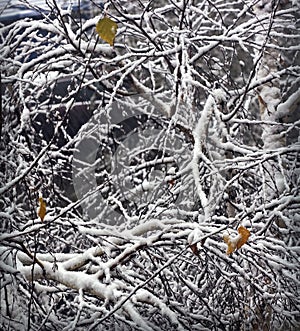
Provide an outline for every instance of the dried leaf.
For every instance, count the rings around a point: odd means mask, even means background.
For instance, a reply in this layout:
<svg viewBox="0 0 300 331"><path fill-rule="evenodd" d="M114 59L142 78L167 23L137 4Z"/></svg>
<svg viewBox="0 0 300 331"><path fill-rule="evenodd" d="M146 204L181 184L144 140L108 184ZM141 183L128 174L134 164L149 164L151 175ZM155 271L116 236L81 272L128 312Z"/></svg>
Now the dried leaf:
<svg viewBox="0 0 300 331"><path fill-rule="evenodd" d="M238 241L236 247L237 245L237 249L238 249L247 242L248 239L250 235L250 231L245 228L246 227L240 226L238 229L238 233L239 233L241 237Z"/></svg>
<svg viewBox="0 0 300 331"><path fill-rule="evenodd" d="M100 19L96 25L96 31L100 37L102 39L107 42L112 46L113 46L118 26L116 22L107 17L103 17L105 18Z"/></svg>
<svg viewBox="0 0 300 331"><path fill-rule="evenodd" d="M40 198L39 196L39 201L38 216L40 217L41 221L43 221L46 214L46 203L41 196Z"/></svg>
<svg viewBox="0 0 300 331"><path fill-rule="evenodd" d="M192 249L193 254L198 255L199 255L199 252L197 247L197 243L190 245L191 251Z"/></svg>

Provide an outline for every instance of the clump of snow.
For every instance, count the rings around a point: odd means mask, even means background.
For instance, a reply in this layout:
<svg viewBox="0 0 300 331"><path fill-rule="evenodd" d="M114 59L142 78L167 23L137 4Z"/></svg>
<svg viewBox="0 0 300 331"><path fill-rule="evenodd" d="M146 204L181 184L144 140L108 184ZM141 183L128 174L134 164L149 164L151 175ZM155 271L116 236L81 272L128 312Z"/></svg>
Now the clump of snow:
<svg viewBox="0 0 300 331"><path fill-rule="evenodd" d="M189 245L192 245L200 241L203 236L203 233L200 228L197 227L191 231L188 236L187 241Z"/></svg>

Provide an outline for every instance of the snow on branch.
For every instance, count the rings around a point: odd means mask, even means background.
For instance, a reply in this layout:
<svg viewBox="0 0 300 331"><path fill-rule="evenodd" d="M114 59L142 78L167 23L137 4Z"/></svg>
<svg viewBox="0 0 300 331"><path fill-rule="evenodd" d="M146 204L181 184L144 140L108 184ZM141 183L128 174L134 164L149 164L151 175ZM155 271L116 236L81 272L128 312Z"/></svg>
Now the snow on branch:
<svg viewBox="0 0 300 331"><path fill-rule="evenodd" d="M3 329L87 330L91 329L202 330L279 329L290 330L300 327L295 311L299 303L298 250L298 226L300 211L299 188L299 91L300 70L297 62L300 37L297 29L298 7L293 1L159 1L112 1L102 4L88 0L77 6L47 1L47 12L37 18L21 17L12 23L1 21L0 36L1 95L0 186L1 297L0 324ZM106 17L114 24L114 40L107 43L96 31L96 23ZM43 205L43 215L36 210Z"/></svg>

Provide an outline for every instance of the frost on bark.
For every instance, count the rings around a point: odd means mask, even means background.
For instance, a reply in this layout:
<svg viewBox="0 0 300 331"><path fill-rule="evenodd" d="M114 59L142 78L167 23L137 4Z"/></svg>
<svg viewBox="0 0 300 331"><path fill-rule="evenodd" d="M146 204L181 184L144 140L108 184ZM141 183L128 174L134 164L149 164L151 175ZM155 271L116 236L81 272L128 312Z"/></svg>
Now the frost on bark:
<svg viewBox="0 0 300 331"><path fill-rule="evenodd" d="M79 13L54 1L47 1L48 10L40 20L23 19L0 28L1 102L0 207L1 329L66 330L296 330L299 326L299 230L300 210L299 187L299 53L299 4L295 1L144 1L106 1L102 7L94 1L80 2L90 6L92 15L88 16L83 5ZM113 48L95 33L96 23L104 16L104 11L118 26ZM46 214L42 221L37 212L40 195L46 203ZM134 111L138 114L130 123L126 116ZM248 235L240 242L241 229Z"/></svg>
<svg viewBox="0 0 300 331"><path fill-rule="evenodd" d="M294 164L299 163L298 153L294 155L287 152L294 147L298 151L299 145L299 137L294 146L289 135L289 123L299 121L299 117L300 91L298 87L293 84L288 84L278 72L286 70L288 61L297 62L297 57L291 57L288 51L289 40L284 37L284 32L290 29L297 30L297 24L296 20L278 21L275 18L277 13L281 11L288 11L288 1L259 1L254 8L254 12L261 21L261 27L267 33L256 36L256 43L262 47L256 50L256 56L254 59L254 64L257 68L256 76L257 80L263 81L268 77L272 77L269 81L260 85L257 89L257 96L260 114L260 118L264 123L261 136L263 144L263 149L268 153L273 154L273 157L267 159L261 169L263 195L264 203L271 203L277 199L283 198L293 191L291 183L294 182L299 188L298 171L293 171ZM292 205L286 208L286 210L279 213L275 213L268 221L268 226L276 225L278 231L278 237L286 244L290 244L293 240L286 234L293 231L298 232L296 223L299 216L299 210ZM265 312L262 317L261 326L257 325L256 329L268 329L272 323L272 307L269 303L265 305ZM297 189L293 194L299 194ZM286 153L280 154L284 149ZM273 33L275 29L278 33Z"/></svg>
<svg viewBox="0 0 300 331"><path fill-rule="evenodd" d="M284 48L285 38L280 38L285 31L293 26L294 22L283 22L277 23L274 19L276 11L283 10L286 6L286 2L275 1L271 2L267 1L260 1L255 7L255 13L262 21L262 27L267 34L261 35L257 34L256 43L262 47L257 52L257 58L255 58L257 66L257 79L262 81L265 77L274 76L271 81L261 85L257 90L260 113L260 118L267 123L272 123L272 125L267 124L263 127L262 138L264 148L266 151L279 149L287 146L287 134L285 125L288 119L294 115L293 113L298 106L300 101L300 95L299 90L293 91L292 89L292 94L287 92L285 97L287 100L283 103L282 80L277 76L277 72L284 69L285 61L294 60L286 58ZM274 196L282 194L288 187L285 177L287 176L284 159L278 155L278 160L272 160L266 164L265 179L266 197L270 202ZM272 34L272 26L279 24L281 25L278 35ZM268 47L267 43L271 43L273 47Z"/></svg>

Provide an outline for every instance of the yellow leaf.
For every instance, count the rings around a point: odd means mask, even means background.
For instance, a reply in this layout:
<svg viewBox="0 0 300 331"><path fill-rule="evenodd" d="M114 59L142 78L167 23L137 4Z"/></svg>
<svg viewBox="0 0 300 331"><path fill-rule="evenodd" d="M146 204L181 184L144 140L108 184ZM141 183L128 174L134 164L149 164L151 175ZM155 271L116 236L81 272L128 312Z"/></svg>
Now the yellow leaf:
<svg viewBox="0 0 300 331"><path fill-rule="evenodd" d="M241 226L238 228L238 232L240 235L241 236L237 243L237 249L238 249L247 242L248 239L250 235L250 231L245 228L246 227Z"/></svg>
<svg viewBox="0 0 300 331"><path fill-rule="evenodd" d="M102 39L107 42L112 46L113 46L118 26L116 22L107 17L103 17L105 18L100 19L96 25L96 31L100 37Z"/></svg>
<svg viewBox="0 0 300 331"><path fill-rule="evenodd" d="M46 214L46 203L41 196L40 198L39 196L39 201L38 216L40 217L41 221L43 221Z"/></svg>
<svg viewBox="0 0 300 331"><path fill-rule="evenodd" d="M245 228L246 227L240 226L238 229L238 235L234 237L230 237L228 234L224 234L223 237L224 240L228 247L227 250L226 254L228 255L232 254L235 250L241 248L247 241L250 235L250 231Z"/></svg>
<svg viewBox="0 0 300 331"><path fill-rule="evenodd" d="M236 249L236 242L231 240L230 236L226 234L225 235L224 233L223 238L228 247L227 250L226 254L229 255Z"/></svg>

